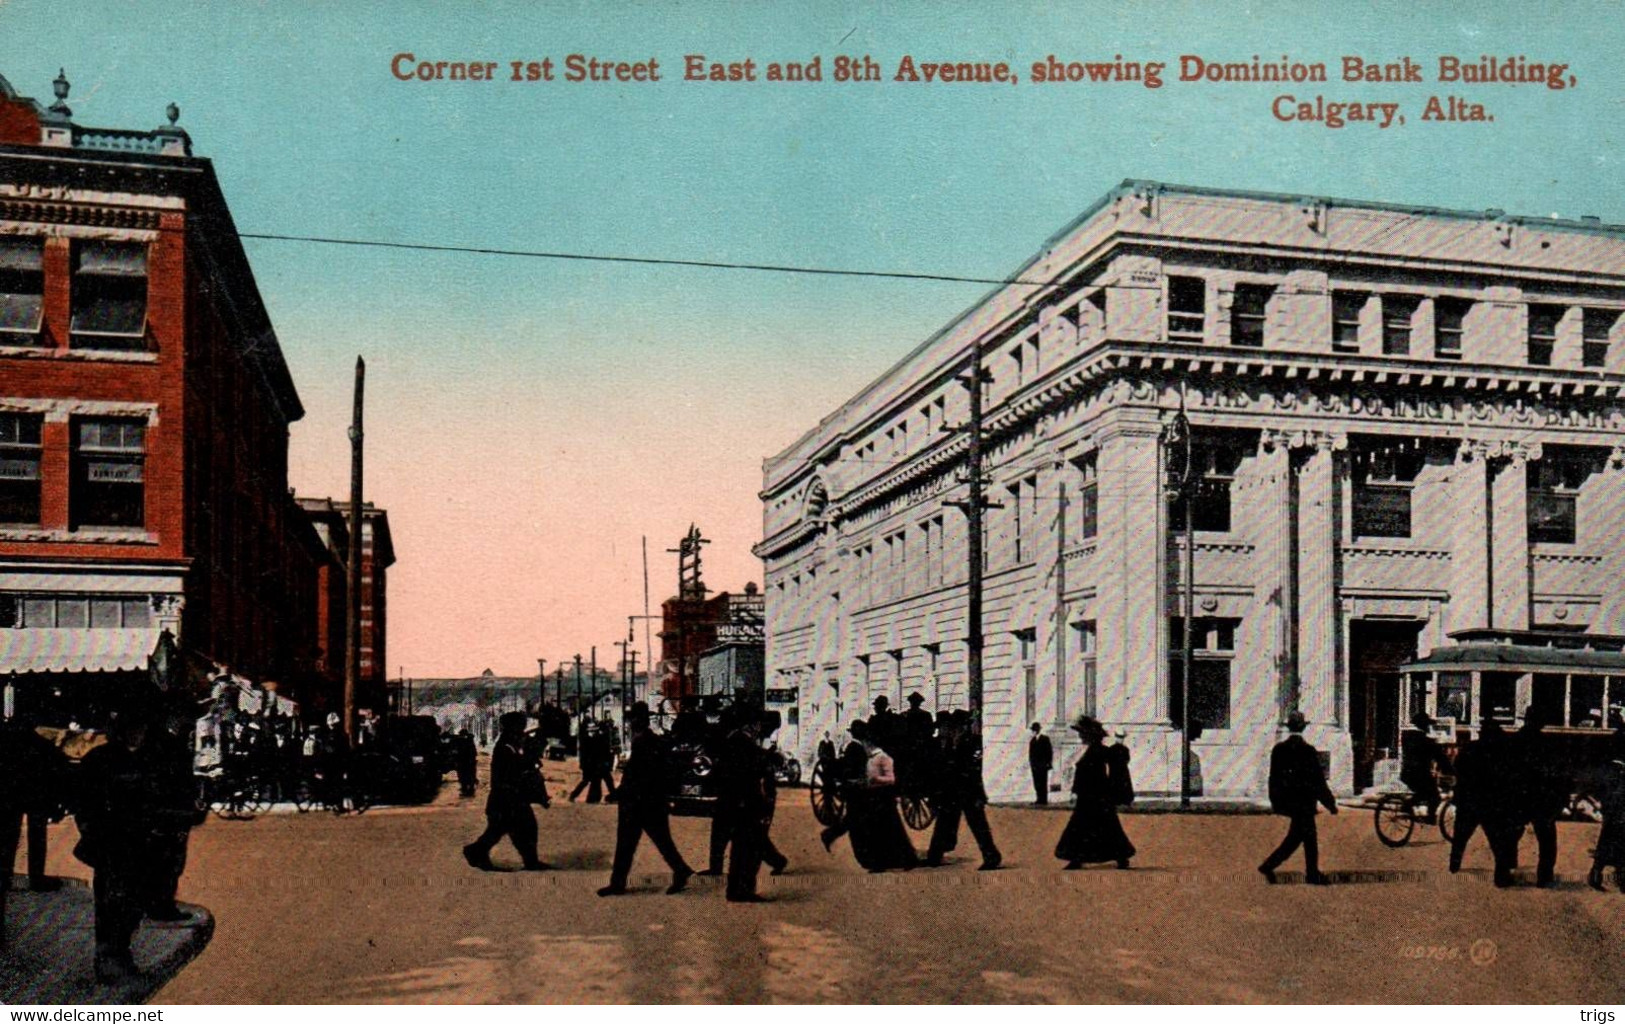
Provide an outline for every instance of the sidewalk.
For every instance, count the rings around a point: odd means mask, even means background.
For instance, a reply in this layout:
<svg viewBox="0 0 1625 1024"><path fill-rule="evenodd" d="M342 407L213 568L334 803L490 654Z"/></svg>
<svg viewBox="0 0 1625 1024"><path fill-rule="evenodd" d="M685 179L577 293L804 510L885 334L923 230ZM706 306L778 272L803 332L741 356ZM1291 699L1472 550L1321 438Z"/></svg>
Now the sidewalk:
<svg viewBox="0 0 1625 1024"><path fill-rule="evenodd" d="M163 924L144 921L136 934L131 950L142 973L137 978L114 986L98 985L94 977L93 903L90 888L80 879L62 879L62 889L49 893L28 892L26 877L14 877L6 903L6 947L0 950L0 1003L34 1005L134 1004L144 1002L204 950L214 931L214 918L200 906L181 904L193 916L190 921Z"/></svg>

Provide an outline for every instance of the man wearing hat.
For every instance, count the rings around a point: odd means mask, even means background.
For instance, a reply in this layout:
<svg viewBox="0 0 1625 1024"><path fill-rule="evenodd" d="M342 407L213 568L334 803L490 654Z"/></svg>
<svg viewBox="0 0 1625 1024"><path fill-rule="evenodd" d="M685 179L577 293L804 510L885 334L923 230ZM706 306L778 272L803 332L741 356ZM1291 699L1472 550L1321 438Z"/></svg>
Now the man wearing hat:
<svg viewBox="0 0 1625 1024"><path fill-rule="evenodd" d="M1326 880L1319 870L1316 819L1317 804L1324 805L1330 814L1337 815L1338 809L1321 767L1318 751L1302 737L1307 724L1302 712L1294 711L1288 715L1286 723L1289 735L1273 748L1270 761L1269 794L1273 812L1289 818L1289 830L1278 848L1259 866L1258 871L1273 885L1276 880L1275 872L1301 845L1304 851L1305 881L1310 884L1325 884Z"/></svg>
<svg viewBox="0 0 1625 1024"><path fill-rule="evenodd" d="M530 804L539 803L546 809L551 802L537 762L526 751L525 728L528 717L522 712L507 712L499 717L499 735L491 757L489 790L486 808L487 827L480 837L463 848L464 857L471 866L484 871L496 870L489 856L495 845L506 835L519 853L525 870L544 870L549 866L539 860L537 852L538 828Z"/></svg>
<svg viewBox="0 0 1625 1024"><path fill-rule="evenodd" d="M663 739L650 730L651 715L646 702L637 701L627 713L626 720L630 736L629 753L618 792L616 841L609 884L597 890L599 897L625 895L627 882L640 838L646 833L672 871L672 881L666 891L673 895L683 890L694 873L675 846L670 832L665 749Z"/></svg>
<svg viewBox="0 0 1625 1024"><path fill-rule="evenodd" d="M976 738L971 731L971 719L968 711L959 708L945 719L940 729L941 762L937 788L937 813L925 863L929 867L939 867L945 853L956 848L961 816L965 820L978 846L982 861L980 870L997 870L1002 862L1002 855L995 842L985 812L986 796Z"/></svg>
<svg viewBox="0 0 1625 1024"><path fill-rule="evenodd" d="M1042 725L1034 721L1031 725L1032 736L1029 742L1029 763L1035 791L1035 804L1042 806L1048 805L1048 775L1053 765L1053 747L1051 741L1043 732Z"/></svg>
<svg viewBox="0 0 1625 1024"><path fill-rule="evenodd" d="M1442 800L1434 773L1435 769L1447 775L1454 770L1440 743L1430 735L1434 720L1423 711L1418 711L1411 717L1411 728L1403 730L1400 737L1401 755L1400 781L1412 792L1417 807L1421 809L1423 822L1433 823L1435 810Z"/></svg>

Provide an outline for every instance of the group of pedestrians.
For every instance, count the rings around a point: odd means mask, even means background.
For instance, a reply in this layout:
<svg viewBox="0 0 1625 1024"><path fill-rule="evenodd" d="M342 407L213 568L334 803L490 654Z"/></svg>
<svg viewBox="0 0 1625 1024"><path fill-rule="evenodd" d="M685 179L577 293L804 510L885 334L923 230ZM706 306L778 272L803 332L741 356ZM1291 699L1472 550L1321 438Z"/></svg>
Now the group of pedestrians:
<svg viewBox="0 0 1625 1024"><path fill-rule="evenodd" d="M0 727L0 876L0 948L5 945L4 917L5 897L25 815L28 819L27 859L30 890L48 892L61 884L45 875L46 824L73 813L79 837L72 854L93 870L95 974L99 982L112 983L138 973L129 947L141 920L178 921L189 918L175 900L186 862L189 832L201 819L194 776L189 718L179 709L170 710L160 701L131 696L112 714L106 741L85 754L69 786L66 756L21 716Z"/></svg>

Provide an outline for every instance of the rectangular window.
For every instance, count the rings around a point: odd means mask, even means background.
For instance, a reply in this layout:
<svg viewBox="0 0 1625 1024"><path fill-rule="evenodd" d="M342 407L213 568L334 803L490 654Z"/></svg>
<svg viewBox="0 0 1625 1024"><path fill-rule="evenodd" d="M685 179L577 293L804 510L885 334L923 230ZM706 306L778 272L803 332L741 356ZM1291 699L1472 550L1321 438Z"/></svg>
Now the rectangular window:
<svg viewBox="0 0 1625 1024"><path fill-rule="evenodd" d="M1544 457L1527 465L1528 483L1528 538L1530 542L1572 544L1576 543L1578 495L1592 468L1584 458L1576 454L1568 454L1548 449Z"/></svg>
<svg viewBox="0 0 1625 1024"><path fill-rule="evenodd" d="M1033 557L1033 528L1035 524L1036 495L1037 483L1036 477L1029 477L1007 488L1008 516L1011 524L1014 565L1024 564Z"/></svg>
<svg viewBox="0 0 1625 1024"><path fill-rule="evenodd" d="M1204 340L1206 285L1205 279L1196 277L1170 276L1168 280L1168 304L1167 333L1169 341L1201 344Z"/></svg>
<svg viewBox="0 0 1625 1024"><path fill-rule="evenodd" d="M1099 528L1098 457L1098 453L1090 453L1076 462L1080 478L1079 503L1079 530L1080 540L1089 540L1097 537Z"/></svg>
<svg viewBox="0 0 1625 1024"><path fill-rule="evenodd" d="M1606 366L1611 333L1622 312L1616 309L1606 309L1588 308L1584 310L1582 348L1582 365L1589 368L1602 368Z"/></svg>
<svg viewBox="0 0 1625 1024"><path fill-rule="evenodd" d="M40 343L43 320L43 238L0 238L0 345L34 345Z"/></svg>
<svg viewBox="0 0 1625 1024"><path fill-rule="evenodd" d="M22 627L27 628L54 628L56 624L56 601L49 597L26 596L22 601L23 608Z"/></svg>
<svg viewBox="0 0 1625 1024"><path fill-rule="evenodd" d="M1604 677L1593 675L1575 675L1570 677L1568 718L1566 724L1581 728L1604 728L1608 718L1604 710L1605 695Z"/></svg>
<svg viewBox="0 0 1625 1024"><path fill-rule="evenodd" d="M1453 718L1459 725L1470 725L1472 721L1471 690L1471 674L1464 672L1440 672L1435 711L1436 716Z"/></svg>
<svg viewBox="0 0 1625 1024"><path fill-rule="evenodd" d="M89 418L74 420L73 474L70 495L70 528L93 527L140 527L144 525L144 464L145 422L139 419Z"/></svg>
<svg viewBox="0 0 1625 1024"><path fill-rule="evenodd" d="M1473 304L1470 300L1450 297L1441 297L1435 300L1435 356L1439 359L1458 360L1462 358L1465 319Z"/></svg>
<svg viewBox="0 0 1625 1024"><path fill-rule="evenodd" d="M1565 307L1555 305L1531 304L1528 309L1528 328L1527 339L1529 364L1535 366L1548 366L1552 364L1558 325L1565 312Z"/></svg>
<svg viewBox="0 0 1625 1024"><path fill-rule="evenodd" d="M87 241L76 245L71 301L70 346L76 348L112 350L142 350L146 347L145 334L147 307L147 246L139 243L97 242Z"/></svg>
<svg viewBox="0 0 1625 1024"><path fill-rule="evenodd" d="M1024 722L1033 722L1037 717L1036 668L1036 631L1031 629L1015 631L1018 678L1020 682L1020 691L1023 696Z"/></svg>
<svg viewBox="0 0 1625 1024"><path fill-rule="evenodd" d="M1352 508L1352 534L1355 539L1370 537L1409 538L1412 534L1412 494L1416 480L1426 461L1425 452L1397 441L1393 446L1355 451L1351 475L1353 485Z"/></svg>
<svg viewBox="0 0 1625 1024"><path fill-rule="evenodd" d="M126 628L147 628L152 625L150 601L144 597L126 598L121 599L122 619L122 625Z"/></svg>
<svg viewBox="0 0 1625 1024"><path fill-rule="evenodd" d="M0 523L22 525L39 525L41 521L40 502L40 472L42 452L41 434L43 418L40 414L0 413Z"/></svg>
<svg viewBox="0 0 1625 1024"><path fill-rule="evenodd" d="M1263 347L1265 338L1265 326L1267 305L1274 289L1269 285L1238 283L1235 288L1231 311L1231 345L1242 347Z"/></svg>
<svg viewBox="0 0 1625 1024"><path fill-rule="evenodd" d="M1360 349L1360 323L1362 311L1368 299L1367 293L1351 291L1335 291L1333 295L1332 346L1334 352L1347 353L1358 353Z"/></svg>
<svg viewBox="0 0 1625 1024"><path fill-rule="evenodd" d="M1415 295L1389 294L1382 297L1383 329L1383 355L1410 355L1413 318L1420 301Z"/></svg>
<svg viewBox="0 0 1625 1024"><path fill-rule="evenodd" d="M1193 440L1192 445L1192 468L1195 478L1191 486L1193 528L1200 531L1215 532L1229 532L1231 528L1231 488L1242 457L1242 452L1238 447L1218 441ZM1176 497L1169 504L1170 530L1181 533L1184 528L1184 500Z"/></svg>
<svg viewBox="0 0 1625 1024"><path fill-rule="evenodd" d="M1190 691L1193 725L1206 729L1229 729L1231 699L1230 676L1231 662L1229 658L1197 657L1192 660L1192 674ZM1183 661L1177 656L1170 659L1170 717L1176 727L1183 728L1185 723L1183 703Z"/></svg>
<svg viewBox="0 0 1625 1024"><path fill-rule="evenodd" d="M1096 715L1098 676L1097 668L1098 636L1096 621L1086 620L1073 624L1078 694L1077 705L1062 708L1062 721L1071 721L1077 715Z"/></svg>

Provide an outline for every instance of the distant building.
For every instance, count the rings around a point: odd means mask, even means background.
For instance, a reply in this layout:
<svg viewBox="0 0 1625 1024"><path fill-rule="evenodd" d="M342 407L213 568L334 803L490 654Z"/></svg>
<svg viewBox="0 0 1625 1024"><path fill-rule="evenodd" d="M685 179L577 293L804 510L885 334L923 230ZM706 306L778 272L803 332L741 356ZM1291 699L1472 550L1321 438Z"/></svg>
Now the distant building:
<svg viewBox="0 0 1625 1024"><path fill-rule="evenodd" d="M387 512L366 501L362 507L360 638L360 672L355 705L383 712L389 705L387 666L387 570L396 560ZM320 625L321 653L320 665L325 677L342 685L346 670L347 606L350 503L324 498L298 498L298 502L332 555L322 564L317 581L316 617Z"/></svg>
<svg viewBox="0 0 1625 1024"><path fill-rule="evenodd" d="M288 492L288 426L305 414L211 163L195 155L172 105L167 125L148 131L89 128L71 121L66 78L58 77L56 102L47 108L0 81L0 679L9 679L20 711L94 719L142 671L161 631L173 633L195 674L216 663L255 680L276 680L281 694L300 701L320 679L315 604L326 549Z"/></svg>
<svg viewBox="0 0 1625 1024"><path fill-rule="evenodd" d="M1142 792L1179 792L1182 726L1199 725L1192 772L1206 796L1263 798L1270 750L1291 710L1303 711L1340 792L1369 785L1379 764L1395 756L1403 707L1449 707L1458 727L1475 731L1485 708L1521 709L1575 687L1588 709L1606 706L1625 678L1518 670L1474 680L1436 653L1476 631L1625 634L1625 228L1601 223L1127 182L1095 204L1000 286L765 464L763 485L768 689L799 693L804 762L813 738L865 713L872 697L921 691L928 709L967 706L968 556L964 502L970 372L980 367L988 509L982 599L984 774L995 800L1025 795L1027 725L1043 721L1061 741L1078 715L1093 714L1125 737ZM1169 499L1171 473L1189 450L1191 538L1182 501ZM1186 708L1180 653L1187 631L1195 648ZM1169 432L1183 406L1192 428L1189 448ZM1420 692L1401 694L1401 667L1413 663ZM1183 579L1184 554L1194 542L1194 580Z"/></svg>
<svg viewBox="0 0 1625 1024"><path fill-rule="evenodd" d="M764 599L756 585L750 582L740 594L723 593L707 598L702 593L672 598L662 603L661 655L660 670L664 683L663 694L671 704L709 692L724 692L705 689L700 676L702 657L722 643L743 647L762 643L765 608ZM753 689L760 691L759 683Z"/></svg>

